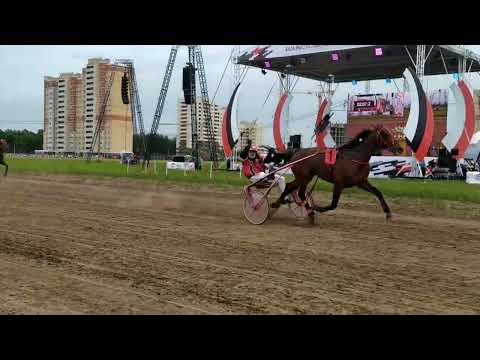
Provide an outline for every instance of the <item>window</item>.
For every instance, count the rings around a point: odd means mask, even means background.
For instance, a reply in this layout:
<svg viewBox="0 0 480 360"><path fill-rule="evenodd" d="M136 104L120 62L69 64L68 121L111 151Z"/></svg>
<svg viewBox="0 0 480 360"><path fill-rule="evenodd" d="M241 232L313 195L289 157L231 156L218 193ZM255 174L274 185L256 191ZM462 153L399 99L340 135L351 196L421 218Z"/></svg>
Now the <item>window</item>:
<svg viewBox="0 0 480 360"><path fill-rule="evenodd" d="M90 80L94 78L93 76L90 76L85 79ZM92 72L91 71L91 73L92 73Z"/></svg>
<svg viewBox="0 0 480 360"><path fill-rule="evenodd" d="M92 101L95 99L93 98L87 98L86 101L89 102L87 101Z"/></svg>
<svg viewBox="0 0 480 360"><path fill-rule="evenodd" d="M65 82L65 80L64 79L60 79L59 82Z"/></svg>
<svg viewBox="0 0 480 360"><path fill-rule="evenodd" d="M91 87L87 87L89 88L86 88L86 90L92 90L95 88ZM88 94L87 93L87 95L88 95Z"/></svg>
<svg viewBox="0 0 480 360"><path fill-rule="evenodd" d="M63 114L65 112L63 111L58 111L59 114Z"/></svg>
<svg viewBox="0 0 480 360"><path fill-rule="evenodd" d="M90 103L86 105L87 107L91 107L95 104L92 103Z"/></svg>
<svg viewBox="0 0 480 360"><path fill-rule="evenodd" d="M86 139L92 139L92 136L86 136Z"/></svg>
<svg viewBox="0 0 480 360"><path fill-rule="evenodd" d="M58 93L64 93L66 91L62 90L59 90Z"/></svg>
<svg viewBox="0 0 480 360"><path fill-rule="evenodd" d="M93 128L93 125L87 125L86 127L87 129L92 128Z"/></svg>
<svg viewBox="0 0 480 360"><path fill-rule="evenodd" d="M93 93L88 93L85 95L89 96L93 96L95 94Z"/></svg>
<svg viewBox="0 0 480 360"><path fill-rule="evenodd" d="M87 109L86 112L93 112L93 109Z"/></svg>
<svg viewBox="0 0 480 360"><path fill-rule="evenodd" d="M92 134L92 131L91 130L87 130L86 133L87 134Z"/></svg>
<svg viewBox="0 0 480 360"><path fill-rule="evenodd" d="M87 70L88 68L92 68L95 66L93 65L87 65Z"/></svg>

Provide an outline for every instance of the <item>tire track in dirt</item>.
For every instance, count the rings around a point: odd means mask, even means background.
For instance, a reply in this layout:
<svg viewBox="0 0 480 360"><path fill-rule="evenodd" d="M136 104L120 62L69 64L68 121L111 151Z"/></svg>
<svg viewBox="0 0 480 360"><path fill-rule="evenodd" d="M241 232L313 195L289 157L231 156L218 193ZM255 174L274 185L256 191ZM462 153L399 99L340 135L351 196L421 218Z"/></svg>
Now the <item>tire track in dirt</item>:
<svg viewBox="0 0 480 360"><path fill-rule="evenodd" d="M438 219L439 229L435 237L418 238L418 224L430 223L429 219L403 218L393 225L380 222L381 214L358 214L349 210L323 217L320 226L312 227L299 226L285 213L260 228L240 223L233 205L242 203L240 198L210 198L219 209L201 208L206 195L186 192L164 195L123 190L117 193L98 186L83 185L77 190L74 185L57 183L55 189L44 188L44 184L29 181L27 191L12 189L0 190L2 196L13 200L14 205L2 212L2 226L30 226L30 230L56 238L44 244L35 243L33 233L27 233L23 244L12 238L6 247L12 251L23 246L26 253L44 252L51 255L57 249L62 254L80 258L83 265L96 266L107 261L108 268L118 272L123 266L128 276L120 280L127 289L133 277L147 291L153 292L166 283L154 280L156 273L163 273L173 287L175 296L190 295L189 301L210 304L218 312L285 312L384 313L404 311L418 313L427 312L464 313L479 312L480 306L473 296L478 293L478 269L472 261L478 254L478 245L470 238L474 233L474 221L455 227ZM173 205L159 206L142 199L161 196L178 201ZM25 217L29 215L38 225L25 224ZM321 233L321 237L312 239L312 231ZM461 238L452 242L452 230ZM216 219L222 221L212 226L208 222ZM455 262L447 260L453 253L457 258ZM107 273L96 274L109 280ZM132 229L139 233L132 239ZM137 202L133 201L134 196L140 196ZM38 187L42 195L34 193ZM194 286L200 279L202 286ZM414 236L405 240L405 234ZM60 246L62 242L72 247ZM68 231L60 231L68 225ZM292 240L292 226L295 236Z"/></svg>

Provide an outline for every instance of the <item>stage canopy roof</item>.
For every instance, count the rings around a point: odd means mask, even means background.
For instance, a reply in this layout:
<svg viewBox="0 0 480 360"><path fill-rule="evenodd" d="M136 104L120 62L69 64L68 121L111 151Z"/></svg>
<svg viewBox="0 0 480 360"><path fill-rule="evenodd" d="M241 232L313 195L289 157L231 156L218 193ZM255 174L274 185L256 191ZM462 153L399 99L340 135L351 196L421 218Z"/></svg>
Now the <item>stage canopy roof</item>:
<svg viewBox="0 0 480 360"><path fill-rule="evenodd" d="M416 60L417 45L263 45L243 51L238 60L239 64L246 65L321 81L329 81L329 74L334 75L334 82L344 82L401 78L405 68L409 66L413 67ZM427 45L425 52L426 61L424 71L424 75L437 75L457 73L459 68L458 60L467 59L465 71L480 72L480 56L459 46L451 45Z"/></svg>

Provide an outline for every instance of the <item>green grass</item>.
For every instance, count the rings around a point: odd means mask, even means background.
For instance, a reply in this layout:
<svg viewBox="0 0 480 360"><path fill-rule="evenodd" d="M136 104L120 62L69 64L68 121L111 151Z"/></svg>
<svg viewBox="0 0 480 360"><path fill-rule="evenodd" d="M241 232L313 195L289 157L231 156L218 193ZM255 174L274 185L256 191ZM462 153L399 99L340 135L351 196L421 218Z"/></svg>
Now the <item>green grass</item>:
<svg viewBox="0 0 480 360"><path fill-rule="evenodd" d="M165 171L166 162L157 160L157 171L155 175L153 164L146 174L140 166L130 166L127 173L127 166L120 164L118 160L104 160L100 162L94 161L57 159L53 160L39 159L7 159L12 174L19 173L68 174L136 178L160 182L186 183L193 184L208 184L216 186L232 186L239 187L249 183L244 177L240 177L238 172L232 172L221 170L213 171L213 178L210 180L210 163L205 163L201 171L190 172L176 171L169 170L167 175ZM462 181L393 180L383 179L372 179L371 183L380 189L386 198L405 198L439 200L464 201L480 204L480 186L469 185ZM331 192L332 188L331 184L319 181L315 190ZM359 189L347 189L345 193L372 196ZM291 177L287 176L287 181L291 181Z"/></svg>

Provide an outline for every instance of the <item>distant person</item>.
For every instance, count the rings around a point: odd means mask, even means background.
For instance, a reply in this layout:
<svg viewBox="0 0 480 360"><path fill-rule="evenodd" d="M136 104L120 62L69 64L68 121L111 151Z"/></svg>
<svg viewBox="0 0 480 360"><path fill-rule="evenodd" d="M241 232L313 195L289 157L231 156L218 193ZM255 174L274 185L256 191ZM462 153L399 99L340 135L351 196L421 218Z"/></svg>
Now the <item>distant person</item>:
<svg viewBox="0 0 480 360"><path fill-rule="evenodd" d="M240 154L240 157L242 161L242 170L244 175L253 183L259 180L267 175L267 168L265 164L271 161L271 152L264 158L258 153L258 149L256 145L252 145L251 140L248 140L248 145L244 148ZM277 185L282 193L285 189L286 184L283 176L276 174L273 175L277 181Z"/></svg>

